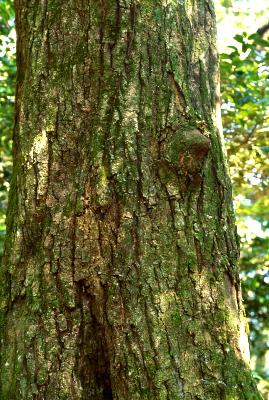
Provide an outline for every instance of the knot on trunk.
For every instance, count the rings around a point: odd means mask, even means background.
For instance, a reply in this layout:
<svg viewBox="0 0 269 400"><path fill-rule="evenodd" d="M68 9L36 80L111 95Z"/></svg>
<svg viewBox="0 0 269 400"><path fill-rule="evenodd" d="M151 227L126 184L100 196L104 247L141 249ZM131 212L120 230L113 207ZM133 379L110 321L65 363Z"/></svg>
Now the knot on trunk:
<svg viewBox="0 0 269 400"><path fill-rule="evenodd" d="M197 173L202 169L203 163L208 153L211 144L210 139L195 128L194 128L187 131L179 132L174 135L164 147L163 155L163 159L170 164L174 168L178 171L179 174L186 176L191 176Z"/></svg>

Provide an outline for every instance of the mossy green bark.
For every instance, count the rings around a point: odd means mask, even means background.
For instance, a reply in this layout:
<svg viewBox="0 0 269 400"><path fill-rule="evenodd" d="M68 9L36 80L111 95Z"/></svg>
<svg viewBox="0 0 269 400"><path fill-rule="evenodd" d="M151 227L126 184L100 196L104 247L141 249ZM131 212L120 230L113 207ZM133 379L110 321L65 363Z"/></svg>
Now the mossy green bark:
<svg viewBox="0 0 269 400"><path fill-rule="evenodd" d="M256 400L260 398L247 365L245 322L238 279L237 262L238 252L232 207L231 190L216 120L218 66L215 45L215 26L211 1L84 0L45 0L41 2L15 0L18 42L18 71L14 144L14 174L10 198L6 247L1 274L1 400L78 400L134 400L138 399L203 400Z"/></svg>

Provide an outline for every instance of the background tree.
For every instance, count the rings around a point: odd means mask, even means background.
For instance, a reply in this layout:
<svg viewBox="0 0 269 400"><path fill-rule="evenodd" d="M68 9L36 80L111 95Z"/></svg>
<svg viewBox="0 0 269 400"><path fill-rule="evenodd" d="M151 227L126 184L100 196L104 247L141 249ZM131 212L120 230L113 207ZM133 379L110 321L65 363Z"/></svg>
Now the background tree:
<svg viewBox="0 0 269 400"><path fill-rule="evenodd" d="M2 325L4 329L1 352L2 377L1 398L94 399L156 398L190 399L194 398L259 399L258 394L243 359L246 348L243 317L236 265L237 249L231 206L230 186L215 124L215 89L217 73L212 4L196 2L194 7L176 2L153 4L149 2L95 2L88 4L69 1L65 3L17 4L18 62L14 168L8 217L8 233L2 271Z"/></svg>

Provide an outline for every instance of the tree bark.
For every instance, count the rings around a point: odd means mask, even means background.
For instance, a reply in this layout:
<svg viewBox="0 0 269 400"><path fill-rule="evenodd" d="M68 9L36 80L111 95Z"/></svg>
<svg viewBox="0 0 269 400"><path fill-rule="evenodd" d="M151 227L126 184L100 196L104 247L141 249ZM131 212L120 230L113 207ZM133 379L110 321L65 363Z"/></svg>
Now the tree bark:
<svg viewBox="0 0 269 400"><path fill-rule="evenodd" d="M238 247L235 230L230 183L216 120L218 65L215 43L215 20L211 1L140 0L15 0L16 13L18 70L14 138L14 174L10 194L8 217L8 232L1 275L1 380L0 399L5 400L29 399L114 400L158 399L183 400L255 400L260 398L249 371L244 317L237 269Z"/></svg>

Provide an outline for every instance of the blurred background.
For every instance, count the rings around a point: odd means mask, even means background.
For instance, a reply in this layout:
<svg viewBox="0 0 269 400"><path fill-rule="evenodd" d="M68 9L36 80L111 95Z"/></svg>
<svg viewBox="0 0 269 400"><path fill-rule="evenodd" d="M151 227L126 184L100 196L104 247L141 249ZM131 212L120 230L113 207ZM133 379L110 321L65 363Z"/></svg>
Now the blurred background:
<svg viewBox="0 0 269 400"><path fill-rule="evenodd" d="M251 361L253 372L264 399L269 400L269 251L269 85L269 2L253 0L213 0L215 4L218 32L218 45L220 56L223 127L233 186L234 203L237 219L238 230L241 240L241 255L240 264L241 278L246 311L250 326ZM5 231L5 218L9 185L12 171L12 137L14 102L16 69L15 56L15 36L13 0L0 0L0 259L2 254Z"/></svg>
<svg viewBox="0 0 269 400"><path fill-rule="evenodd" d="M260 391L265 399L269 400L269 218L269 40L269 2L250 0L214 0L217 18L218 44L220 55L222 111L222 118L233 188L234 205L237 219L237 227L241 240L241 256L240 261L241 279L246 311L250 326L250 339L253 373L257 380Z"/></svg>

